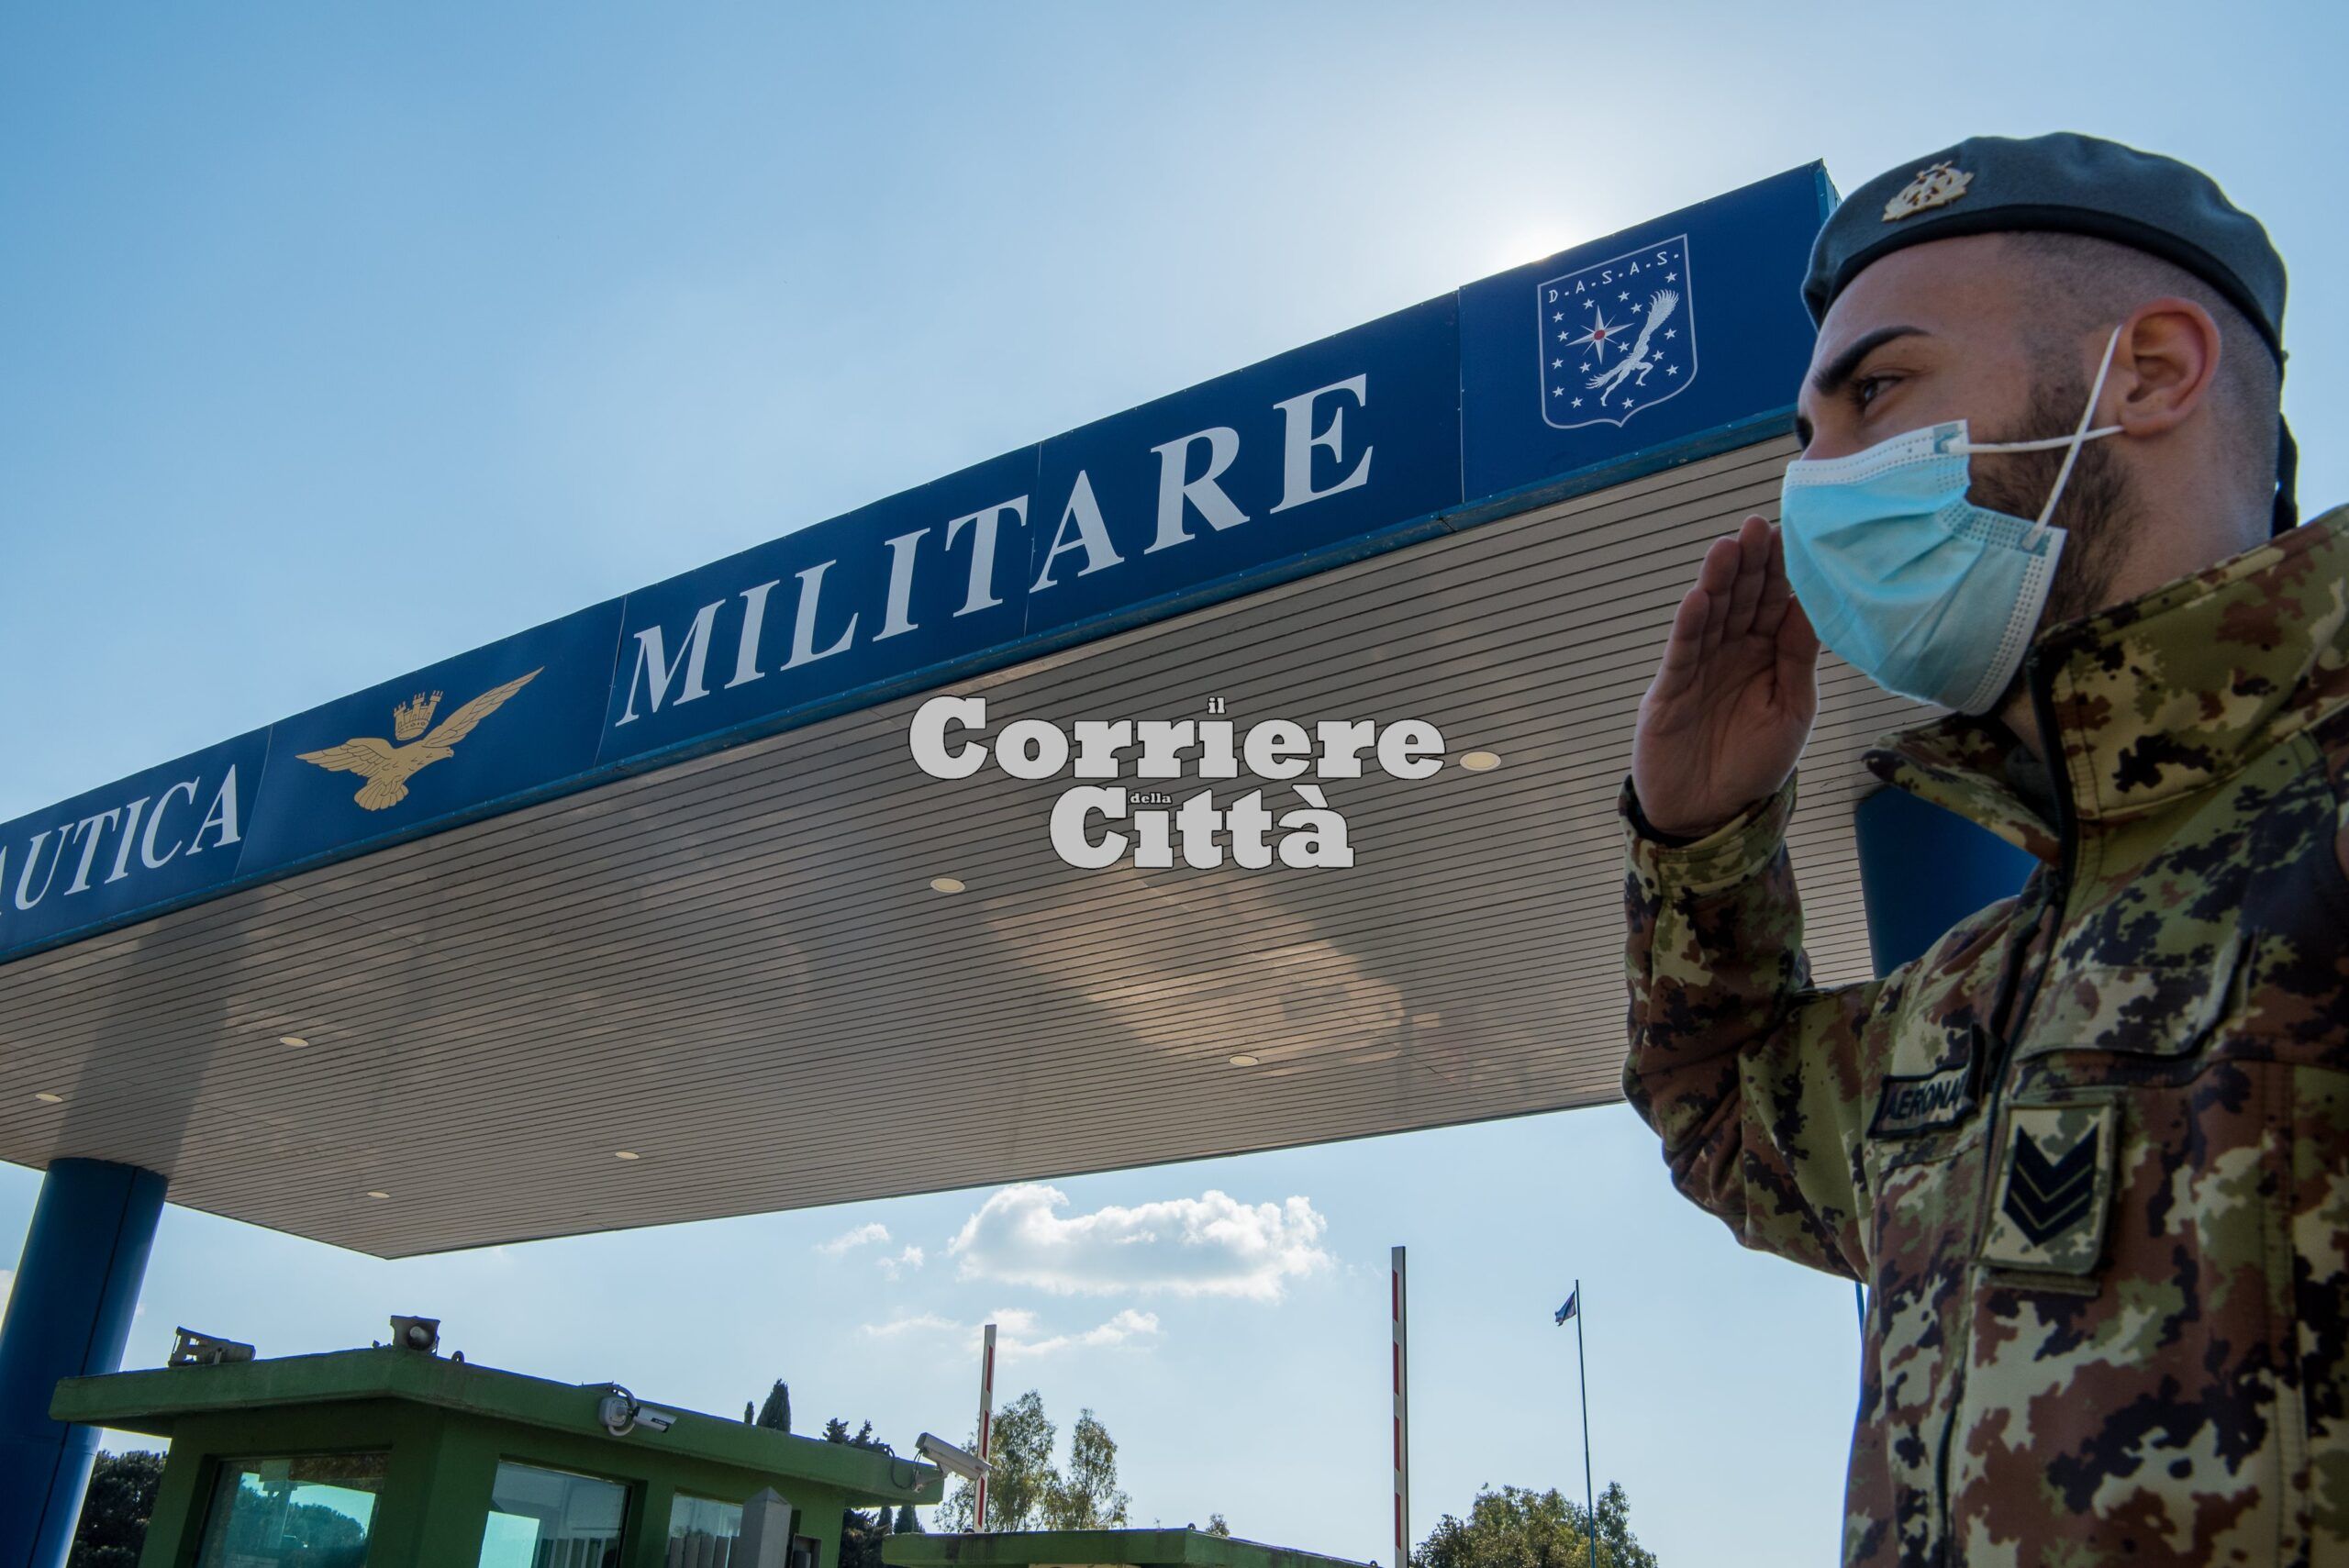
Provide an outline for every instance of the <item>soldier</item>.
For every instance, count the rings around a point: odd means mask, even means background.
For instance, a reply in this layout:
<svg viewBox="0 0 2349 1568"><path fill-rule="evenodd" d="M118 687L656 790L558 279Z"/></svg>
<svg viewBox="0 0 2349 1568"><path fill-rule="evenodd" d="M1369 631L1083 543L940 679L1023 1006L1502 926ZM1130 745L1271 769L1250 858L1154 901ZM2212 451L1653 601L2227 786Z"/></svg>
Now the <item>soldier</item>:
<svg viewBox="0 0 2349 1568"><path fill-rule="evenodd" d="M1751 1245L1867 1284L1864 1372L1848 1475L1845 1560L1871 1565L2349 1562L2349 508L2294 528L2291 446L2278 417L2285 272L2263 229L2193 168L2107 142L2065 135L1969 140L1861 186L1819 236L1804 293L1820 329L1776 527L1756 516L1709 550L1642 705L1626 795L1631 1104L1660 1135L1674 1183ZM1917 960L1868 984L1812 987L1784 839L1822 640L1881 685L1955 711L1888 738L1867 760L1879 778L1976 820L2039 861L2022 893L1964 920Z"/></svg>

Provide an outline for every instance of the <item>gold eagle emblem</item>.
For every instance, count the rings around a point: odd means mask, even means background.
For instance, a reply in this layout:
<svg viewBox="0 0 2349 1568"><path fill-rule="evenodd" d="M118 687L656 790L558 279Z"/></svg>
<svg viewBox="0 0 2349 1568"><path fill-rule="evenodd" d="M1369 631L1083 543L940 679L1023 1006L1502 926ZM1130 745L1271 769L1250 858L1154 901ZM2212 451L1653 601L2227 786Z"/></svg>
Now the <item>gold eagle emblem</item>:
<svg viewBox="0 0 2349 1568"><path fill-rule="evenodd" d="M388 808L407 796L406 781L421 769L452 755L456 745L542 670L542 666L473 698L424 734L443 694L420 693L408 703L396 705L394 716L395 734L411 744L396 745L377 737L353 738L337 746L298 754L299 759L327 770L358 774L368 781L354 797L359 806L372 811Z"/></svg>
<svg viewBox="0 0 2349 1568"><path fill-rule="evenodd" d="M1955 168L1950 161L1943 161L1917 172L1909 183L1888 201L1883 212L1883 222L1891 222L1954 202L1966 193L1974 174Z"/></svg>

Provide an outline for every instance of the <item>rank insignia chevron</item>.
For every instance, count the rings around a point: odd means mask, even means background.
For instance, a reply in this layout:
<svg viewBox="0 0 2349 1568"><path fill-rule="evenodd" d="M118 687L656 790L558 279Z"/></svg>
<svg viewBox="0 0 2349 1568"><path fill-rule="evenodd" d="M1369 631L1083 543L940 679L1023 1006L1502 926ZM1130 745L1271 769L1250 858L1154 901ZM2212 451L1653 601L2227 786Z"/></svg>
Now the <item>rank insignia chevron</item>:
<svg viewBox="0 0 2349 1568"><path fill-rule="evenodd" d="M2116 1107L2110 1102L2013 1106L2006 1136L2004 1169L1992 1221L1979 1255L1986 1264L2042 1274L2089 1274L2099 1262L2113 1175Z"/></svg>
<svg viewBox="0 0 2349 1568"><path fill-rule="evenodd" d="M2003 1211L2033 1244L2043 1246L2049 1240L2076 1224L2088 1213L2094 1195L2099 1130L2095 1129L2058 1158L2051 1159L2028 1133L2018 1136Z"/></svg>

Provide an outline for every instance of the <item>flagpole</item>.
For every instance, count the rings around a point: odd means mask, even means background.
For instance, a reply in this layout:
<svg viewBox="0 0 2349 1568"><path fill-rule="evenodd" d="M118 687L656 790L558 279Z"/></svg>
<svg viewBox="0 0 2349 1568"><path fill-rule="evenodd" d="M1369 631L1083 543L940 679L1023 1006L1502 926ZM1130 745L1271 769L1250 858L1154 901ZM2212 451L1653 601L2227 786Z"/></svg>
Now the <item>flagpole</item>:
<svg viewBox="0 0 2349 1568"><path fill-rule="evenodd" d="M1393 1477L1395 1568L1410 1568L1408 1513L1408 1303L1406 1248L1398 1245L1390 1249L1391 1283L1393 1418Z"/></svg>
<svg viewBox="0 0 2349 1568"><path fill-rule="evenodd" d="M1598 1568L1597 1553L1595 1503L1592 1484L1592 1469L1587 1411L1586 1362L1583 1334L1583 1321L1586 1314L1586 1304L1581 1303L1579 1279L1574 1284L1576 1311L1575 1315L1577 1342L1577 1361L1586 1464L1586 1520L1589 1535L1589 1556L1587 1568Z"/></svg>

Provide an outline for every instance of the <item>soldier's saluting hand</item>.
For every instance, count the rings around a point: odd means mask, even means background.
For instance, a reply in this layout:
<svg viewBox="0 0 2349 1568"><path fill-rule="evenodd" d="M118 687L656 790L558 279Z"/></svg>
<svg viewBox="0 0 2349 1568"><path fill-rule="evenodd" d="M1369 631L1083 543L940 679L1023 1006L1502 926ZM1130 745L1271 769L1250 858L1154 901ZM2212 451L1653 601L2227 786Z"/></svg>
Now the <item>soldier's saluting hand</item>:
<svg viewBox="0 0 2349 1568"><path fill-rule="evenodd" d="M1633 751L1632 783L1648 823L1663 833L1694 837L1711 832L1749 804L1775 794L1792 773L1816 717L1818 639L1787 581L1782 543L1767 520L1756 515L1708 549L1698 580L1678 606L1658 673L1642 701Z"/></svg>

